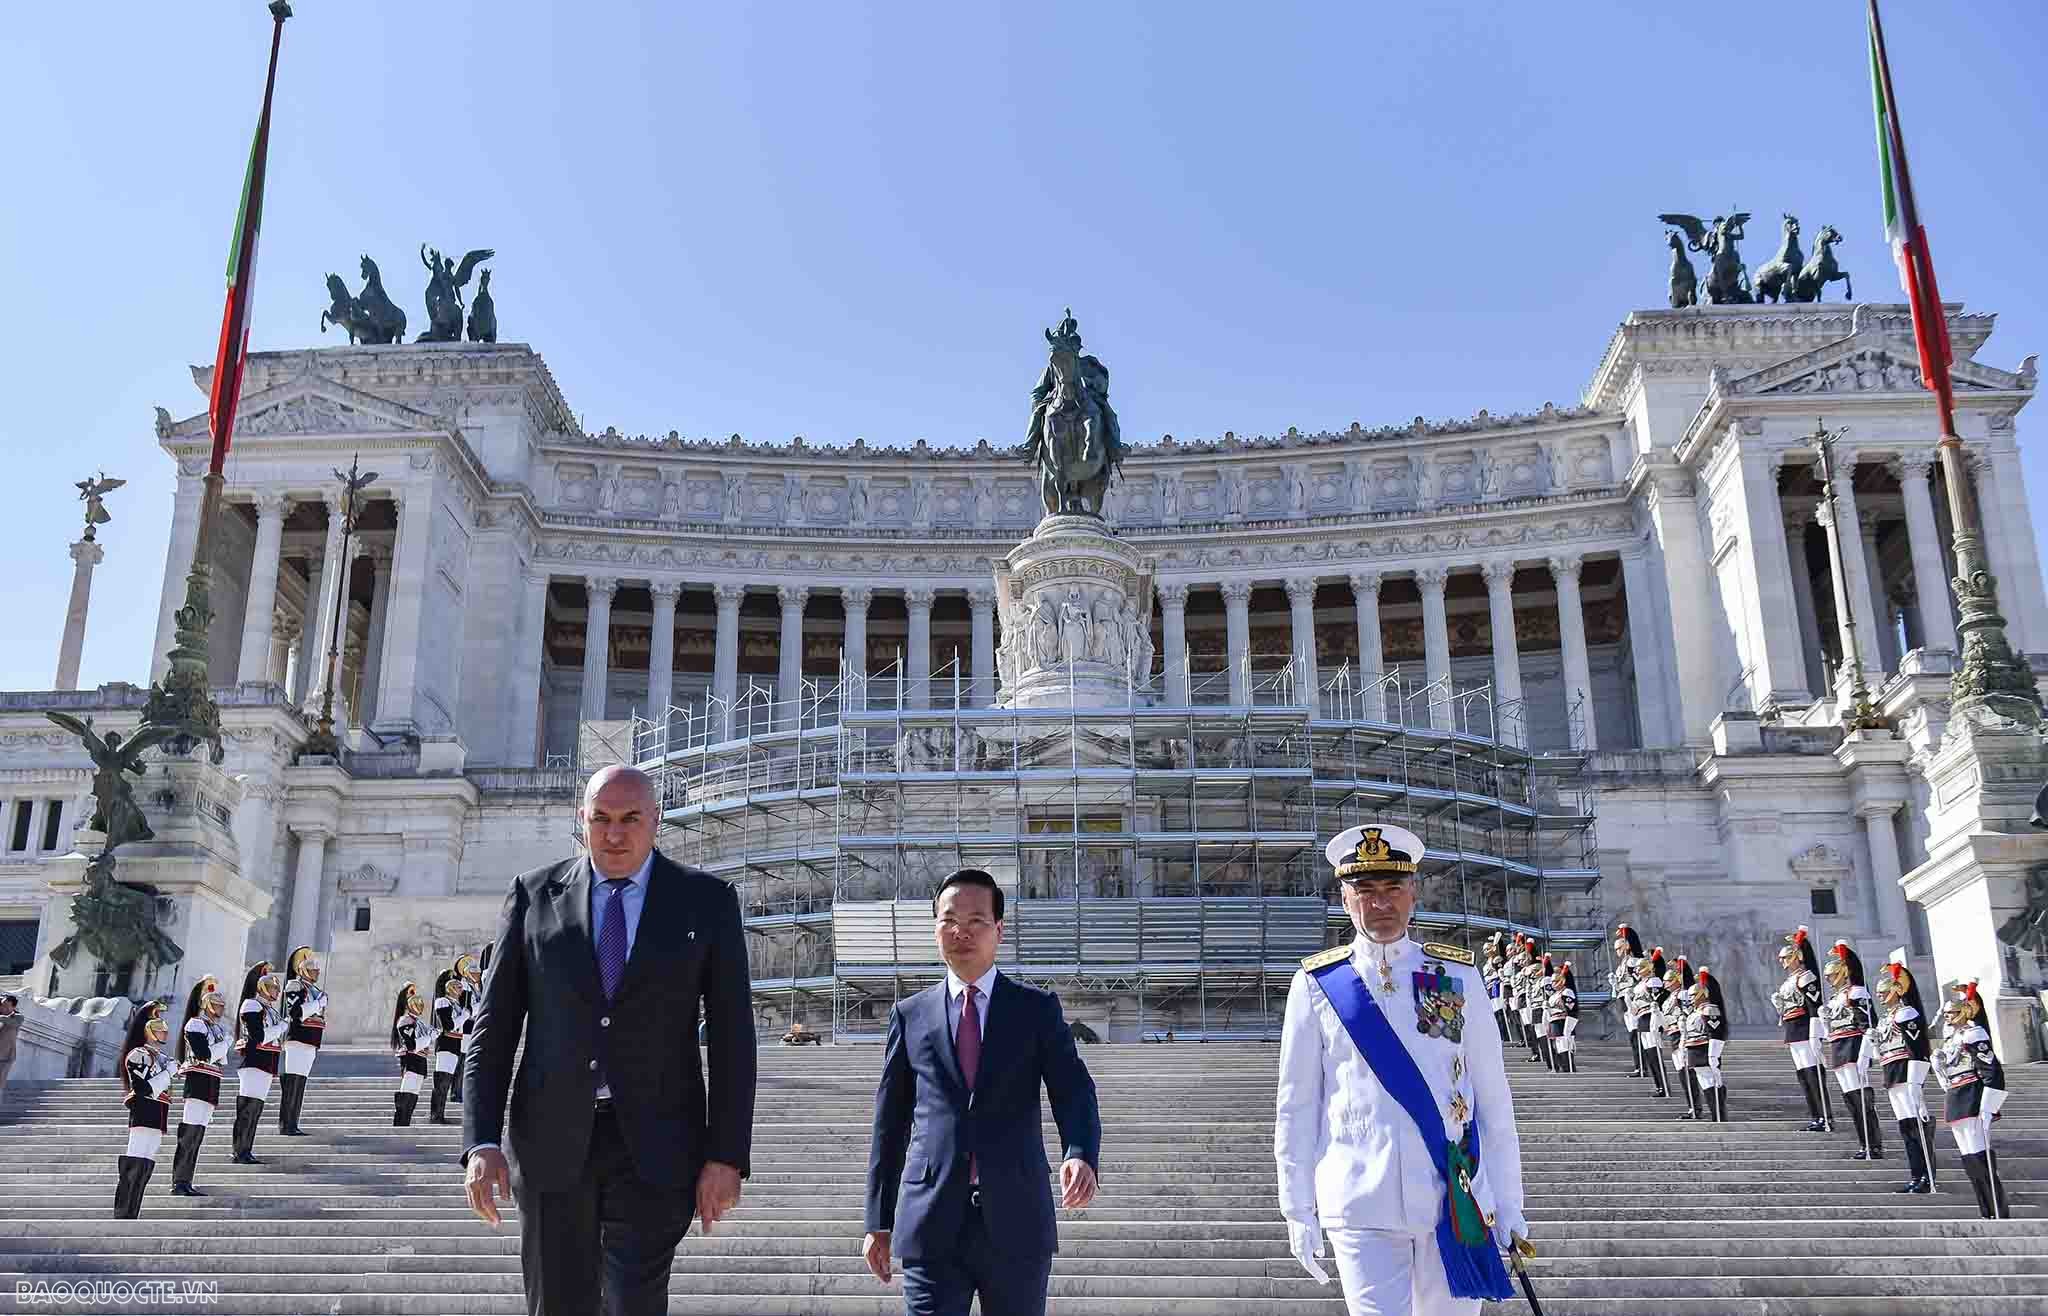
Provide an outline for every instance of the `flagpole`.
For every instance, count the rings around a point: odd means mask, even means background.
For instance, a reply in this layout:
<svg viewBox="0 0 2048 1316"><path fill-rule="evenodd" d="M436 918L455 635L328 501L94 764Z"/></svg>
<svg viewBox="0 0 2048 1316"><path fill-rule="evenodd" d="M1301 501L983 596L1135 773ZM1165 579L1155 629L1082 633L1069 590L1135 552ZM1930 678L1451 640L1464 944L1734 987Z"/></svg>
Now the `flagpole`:
<svg viewBox="0 0 2048 1316"><path fill-rule="evenodd" d="M1893 158L1901 230L1906 235L1907 277L1925 386L1935 395L1941 434L1937 447L1951 517L1957 574L1952 582L1957 600L1961 661L1952 679L1952 715L1965 715L1980 710L2032 727L2042 722L2042 705L2036 681L2025 656L2015 654L2005 634L2005 621L1998 609L1995 580L1984 548L1980 506L1955 422L1948 329L1926 237L1915 202L1877 0L1868 0L1873 59L1883 101L1887 146Z"/></svg>
<svg viewBox="0 0 2048 1316"><path fill-rule="evenodd" d="M273 29L262 107L250 157L231 270L232 278L214 369L209 410L212 443L208 469L203 479L200 511L184 604L175 615L175 640L164 681L153 687L144 711L144 722L177 727L181 733L167 744L171 752L184 754L203 741L210 746L212 762L222 761L219 708L212 697L208 655L212 614L209 595L212 546L219 509L224 467L240 393L245 362L256 243L259 230L271 110L283 24L292 14L288 0L270 0Z"/></svg>

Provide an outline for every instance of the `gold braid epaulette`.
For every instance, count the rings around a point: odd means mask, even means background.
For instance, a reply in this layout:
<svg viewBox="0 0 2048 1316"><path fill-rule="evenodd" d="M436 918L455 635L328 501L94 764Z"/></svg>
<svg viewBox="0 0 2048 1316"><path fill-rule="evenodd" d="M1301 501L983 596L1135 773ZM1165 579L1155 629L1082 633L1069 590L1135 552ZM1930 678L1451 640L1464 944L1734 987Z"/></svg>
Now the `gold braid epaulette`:
<svg viewBox="0 0 2048 1316"><path fill-rule="evenodd" d="M1331 947L1302 959L1301 964L1304 971L1312 973L1348 958L1351 952L1348 944Z"/></svg>
<svg viewBox="0 0 2048 1316"><path fill-rule="evenodd" d="M1423 946L1424 954L1430 957L1471 967L1476 961L1472 952L1456 946L1442 943L1426 942Z"/></svg>

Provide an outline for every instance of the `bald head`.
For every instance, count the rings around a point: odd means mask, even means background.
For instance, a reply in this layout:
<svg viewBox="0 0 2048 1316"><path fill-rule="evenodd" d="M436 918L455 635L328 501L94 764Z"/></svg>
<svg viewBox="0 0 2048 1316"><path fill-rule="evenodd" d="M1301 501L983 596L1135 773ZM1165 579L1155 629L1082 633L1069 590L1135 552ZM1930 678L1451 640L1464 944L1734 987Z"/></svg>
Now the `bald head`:
<svg viewBox="0 0 2048 1316"><path fill-rule="evenodd" d="M653 781L644 773L629 766L615 765L600 769L588 782L579 814L592 865L603 878L626 878L636 873L651 853L659 817L657 795Z"/></svg>

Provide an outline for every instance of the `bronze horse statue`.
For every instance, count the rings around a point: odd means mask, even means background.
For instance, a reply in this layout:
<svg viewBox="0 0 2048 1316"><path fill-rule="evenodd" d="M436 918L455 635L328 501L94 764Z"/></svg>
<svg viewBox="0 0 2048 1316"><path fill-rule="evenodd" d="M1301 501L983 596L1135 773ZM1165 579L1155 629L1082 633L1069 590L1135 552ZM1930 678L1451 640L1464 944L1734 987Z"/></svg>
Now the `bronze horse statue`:
<svg viewBox="0 0 2048 1316"><path fill-rule="evenodd" d="M1658 219L1685 232L1690 250L1710 253L1711 263L1705 285L1706 301L1711 304L1749 304L1755 300L1748 275L1742 264L1737 244L1745 235L1744 226L1751 216L1740 211L1705 222L1693 215L1681 213L1662 213Z"/></svg>
<svg viewBox="0 0 2048 1316"><path fill-rule="evenodd" d="M1075 514L1100 516L1109 485L1124 456L1118 420L1107 399L1109 371L1095 356L1083 354L1078 327L1069 309L1059 328L1043 331L1052 353L1032 396L1033 409L1024 449L1039 468L1042 499L1048 515Z"/></svg>
<svg viewBox="0 0 2048 1316"><path fill-rule="evenodd" d="M1788 213L1783 215L1783 240L1778 251L1771 260L1756 269L1754 276L1755 294L1758 302L1789 302L1800 300L1795 294L1796 279L1804 264L1804 256L1799 245L1800 225L1796 217Z"/></svg>
<svg viewBox="0 0 2048 1316"><path fill-rule="evenodd" d="M1697 305L1698 280L1696 272L1686 254L1686 242L1683 235L1675 231L1667 232L1667 241L1672 253L1670 272L1669 300L1673 309L1681 309Z"/></svg>
<svg viewBox="0 0 2048 1316"><path fill-rule="evenodd" d="M321 332L325 332L330 324L342 326L349 335L351 343L386 344L403 341L406 322L405 314L384 291L378 266L367 254L361 257L360 272L366 283L360 295L351 298L340 276L331 274L326 277L332 305L321 314Z"/></svg>
<svg viewBox="0 0 2048 1316"><path fill-rule="evenodd" d="M1818 302L1826 285L1834 281L1845 282L1845 301L1853 301L1853 284L1848 273L1840 268L1835 260L1832 248L1843 240L1841 234L1831 225L1824 225L1817 236L1816 250L1797 275L1789 301Z"/></svg>

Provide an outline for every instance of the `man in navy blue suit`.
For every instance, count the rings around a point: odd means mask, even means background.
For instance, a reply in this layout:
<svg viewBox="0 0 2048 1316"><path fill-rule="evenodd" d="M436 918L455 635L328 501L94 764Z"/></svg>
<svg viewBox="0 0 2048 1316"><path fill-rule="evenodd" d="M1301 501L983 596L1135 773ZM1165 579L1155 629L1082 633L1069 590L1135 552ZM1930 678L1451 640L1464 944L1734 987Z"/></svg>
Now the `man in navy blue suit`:
<svg viewBox="0 0 2048 1316"><path fill-rule="evenodd" d="M1041 1083L1050 1098L1064 1156L1060 1171L1063 1207L1081 1209L1096 1195L1101 1129L1095 1090L1055 994L1002 976L994 967L1002 935L1003 892L988 872L964 868L945 878L934 898L935 936L948 970L945 980L898 1003L892 1011L876 1100L866 1196L864 1254L870 1270L884 1284L891 1278L892 1257L902 1263L907 1316L965 1316L977 1294L983 1316L1043 1316L1057 1235L1042 1131Z"/></svg>

